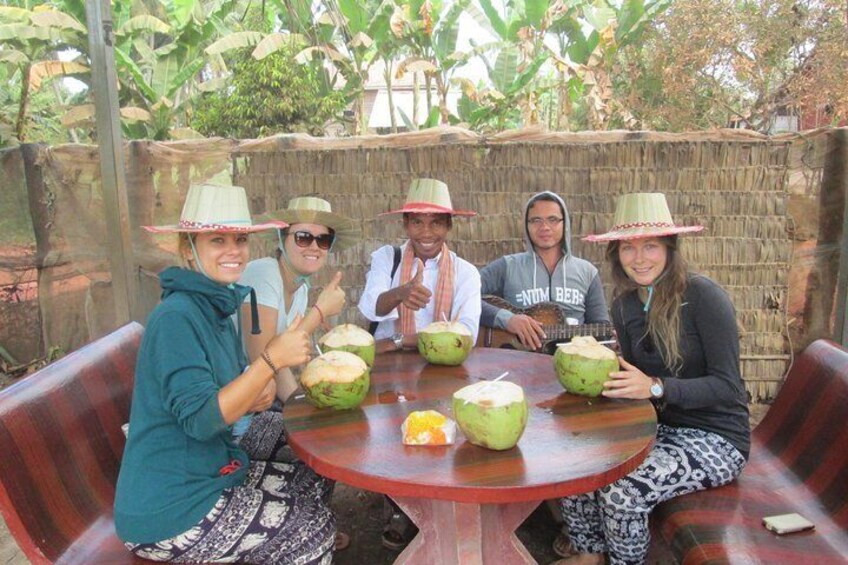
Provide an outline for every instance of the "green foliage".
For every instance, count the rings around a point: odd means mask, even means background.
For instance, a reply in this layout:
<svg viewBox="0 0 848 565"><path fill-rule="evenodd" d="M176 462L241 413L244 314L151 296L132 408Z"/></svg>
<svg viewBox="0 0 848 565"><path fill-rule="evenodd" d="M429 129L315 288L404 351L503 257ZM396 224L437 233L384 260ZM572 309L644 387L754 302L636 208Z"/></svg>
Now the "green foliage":
<svg viewBox="0 0 848 565"><path fill-rule="evenodd" d="M342 112L344 108L344 100L341 91L322 95L320 85L321 78L313 66L296 64L291 52L284 48L258 62L246 52L234 56L231 66L233 73L230 87L219 92L204 94L192 120L192 127L205 135L238 138L255 138L281 133L304 131L314 135L320 135L326 122Z"/></svg>

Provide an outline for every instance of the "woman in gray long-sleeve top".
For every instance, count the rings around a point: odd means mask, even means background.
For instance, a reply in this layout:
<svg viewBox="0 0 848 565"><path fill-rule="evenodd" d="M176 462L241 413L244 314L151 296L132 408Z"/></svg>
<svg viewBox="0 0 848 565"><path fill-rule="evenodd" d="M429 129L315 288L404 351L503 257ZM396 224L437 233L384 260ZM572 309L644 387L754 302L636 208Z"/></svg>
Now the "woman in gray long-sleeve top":
<svg viewBox="0 0 848 565"><path fill-rule="evenodd" d="M641 466L629 475L594 492L562 499L562 511L570 532L573 555L562 563L604 563L604 553L612 564L643 563L649 547L648 515L657 504L670 498L726 484L737 478L747 460L750 441L746 395L739 369L739 338L734 309L727 294L719 285L707 277L690 272L678 249L678 235L700 231L702 226L675 226L663 194L626 194L618 200L614 228L605 234L585 238L591 241L608 242L607 255L614 279L615 295L611 311L621 348L621 370L610 374L603 396L626 399L651 399L656 406L659 426L655 445Z"/></svg>

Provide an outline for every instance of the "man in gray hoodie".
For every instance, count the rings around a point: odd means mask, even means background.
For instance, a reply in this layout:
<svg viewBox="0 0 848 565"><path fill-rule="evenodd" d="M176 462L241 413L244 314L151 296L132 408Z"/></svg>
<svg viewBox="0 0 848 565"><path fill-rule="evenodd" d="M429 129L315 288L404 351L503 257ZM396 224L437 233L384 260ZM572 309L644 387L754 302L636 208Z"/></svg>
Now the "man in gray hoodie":
<svg viewBox="0 0 848 565"><path fill-rule="evenodd" d="M572 255L570 222L568 211L562 198L549 190L532 195L525 206L524 217L526 251L502 257L486 265L481 271L482 294L499 296L520 309L525 309L541 302L555 302L564 307L567 324L589 324L609 322L609 317L598 270L592 263ZM527 315L517 314L483 301L480 325L505 330L515 335L526 348L539 349L546 336L539 322Z"/></svg>

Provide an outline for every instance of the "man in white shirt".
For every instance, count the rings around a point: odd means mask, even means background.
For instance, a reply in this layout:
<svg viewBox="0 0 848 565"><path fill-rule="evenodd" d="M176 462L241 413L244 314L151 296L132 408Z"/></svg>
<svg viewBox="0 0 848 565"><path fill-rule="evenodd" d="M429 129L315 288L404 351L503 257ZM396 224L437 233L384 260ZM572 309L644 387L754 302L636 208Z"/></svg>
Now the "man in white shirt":
<svg viewBox="0 0 848 565"><path fill-rule="evenodd" d="M403 214L403 225L408 239L401 247L384 246L373 252L365 287L358 304L359 311L371 321L379 352L416 347L418 331L434 321L455 320L468 327L476 343L481 311L481 281L478 269L448 249L446 239L452 227L453 216L475 216L475 212L453 209L446 183L433 179L414 179L403 208L382 214ZM389 549L400 550L414 537L417 529L396 504L384 496L384 529L381 543Z"/></svg>
<svg viewBox="0 0 848 565"><path fill-rule="evenodd" d="M412 182L404 208L380 214L403 214L403 223L408 239L399 249L399 254L393 246L387 245L373 251L365 288L358 304L359 309L366 318L377 324L374 334L378 342L382 340L380 350L416 346L418 331L433 321L456 320L465 325L471 332L476 343L481 310L480 295L480 275L475 267L448 249L446 239L452 227L453 216L474 216L476 212L456 210L452 207L447 185L435 179L416 179Z"/></svg>

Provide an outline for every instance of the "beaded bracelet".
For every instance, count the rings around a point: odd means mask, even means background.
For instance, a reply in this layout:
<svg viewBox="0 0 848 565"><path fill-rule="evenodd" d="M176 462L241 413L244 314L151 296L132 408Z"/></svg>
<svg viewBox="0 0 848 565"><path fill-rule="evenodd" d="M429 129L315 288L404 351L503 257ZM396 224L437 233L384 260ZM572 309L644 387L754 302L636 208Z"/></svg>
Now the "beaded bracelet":
<svg viewBox="0 0 848 565"><path fill-rule="evenodd" d="M270 367L275 375L278 373L278 370L271 360L267 352L268 351L263 351L261 355L262 360Z"/></svg>

